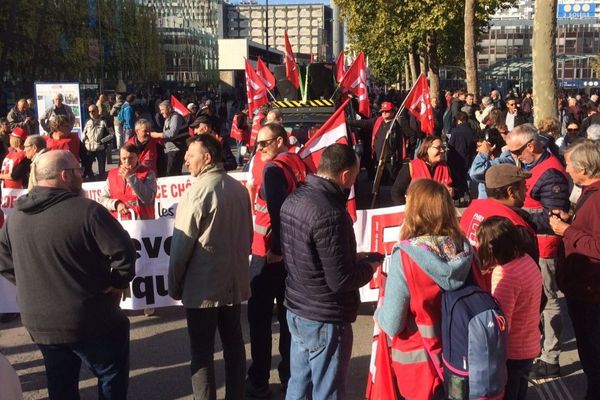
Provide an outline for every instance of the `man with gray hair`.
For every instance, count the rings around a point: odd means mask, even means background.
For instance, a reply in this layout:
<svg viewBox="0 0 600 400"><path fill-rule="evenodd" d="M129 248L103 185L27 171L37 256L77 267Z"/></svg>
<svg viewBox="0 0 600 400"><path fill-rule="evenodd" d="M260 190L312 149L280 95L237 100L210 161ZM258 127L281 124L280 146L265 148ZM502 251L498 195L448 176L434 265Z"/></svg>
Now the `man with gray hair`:
<svg viewBox="0 0 600 400"><path fill-rule="evenodd" d="M591 140L596 141L600 140L600 124L593 124L588 127L586 133L586 137Z"/></svg>
<svg viewBox="0 0 600 400"><path fill-rule="evenodd" d="M98 378L99 399L127 399L129 365L129 320L119 307L120 297L134 275L136 253L129 235L101 204L81 196L82 172L78 162L69 151L55 150L42 154L36 167L38 185L15 202L15 210L0 232L0 275L15 284L22 322L43 355L50 400L74 399L79 398L78 382L82 360Z"/></svg>
<svg viewBox="0 0 600 400"><path fill-rule="evenodd" d="M571 221L568 214L555 210L550 220L550 224L555 233L563 237L559 255L561 259L557 273L559 287L565 295L570 317L572 321L580 360L587 379L587 391L585 399L600 399L600 344L600 277L600 230L600 144L589 139L573 144L565 153L566 169L575 184L583 187L583 192L576 205L575 214Z"/></svg>
<svg viewBox="0 0 600 400"><path fill-rule="evenodd" d="M151 137L158 139L163 139L165 143L165 153L167 157L167 167L166 176L181 175L186 146L185 141L188 136L187 128L184 124L183 117L173 110L170 102L166 100L159 104L159 111L165 120L163 128L163 132L152 132Z"/></svg>
<svg viewBox="0 0 600 400"><path fill-rule="evenodd" d="M561 162L544 147L536 128L531 124L523 124L514 128L507 137L506 144L514 160L526 170L532 174L526 181L527 192L523 209L530 212L536 230L540 255L539 262L542 271L544 292L548 300L543 312L544 339L542 353L539 359L535 362L530 376L535 379L560 376L559 360L561 341L562 324L555 273L556 269L556 257L561 238L555 235L550 226L549 219L551 210L569 211L569 185L565 170Z"/></svg>
<svg viewBox="0 0 600 400"><path fill-rule="evenodd" d="M31 161L29 178L28 183L28 189L31 190L37 183L35 171L36 166L39 160L40 155L47 151L46 144L46 140L42 136L38 135L32 135L27 137L24 144L24 151L27 158Z"/></svg>
<svg viewBox="0 0 600 400"><path fill-rule="evenodd" d="M479 123L481 129L485 129L487 120L490 112L494 109L494 107L490 98L486 96L482 98L481 103L481 110L475 111L475 117Z"/></svg>
<svg viewBox="0 0 600 400"><path fill-rule="evenodd" d="M41 126L47 133L51 133L50 123L50 119L56 115L62 115L66 116L69 124L70 125L69 130L72 130L75 122L75 116L70 106L63 103L64 97L61 93L57 93L53 98L53 105L46 110L42 119L41 120Z"/></svg>

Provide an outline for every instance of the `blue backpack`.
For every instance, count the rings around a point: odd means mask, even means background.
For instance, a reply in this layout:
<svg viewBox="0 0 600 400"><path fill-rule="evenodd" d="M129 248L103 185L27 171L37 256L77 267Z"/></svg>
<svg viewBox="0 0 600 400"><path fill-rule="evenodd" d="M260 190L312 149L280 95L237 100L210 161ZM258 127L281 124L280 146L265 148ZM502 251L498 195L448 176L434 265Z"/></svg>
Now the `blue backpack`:
<svg viewBox="0 0 600 400"><path fill-rule="evenodd" d="M504 391L507 377L506 369L507 329L505 317L493 297L469 280L460 288L453 291L444 292L442 296L442 342L444 373L444 383L447 399L452 400L483 399L500 394Z"/></svg>

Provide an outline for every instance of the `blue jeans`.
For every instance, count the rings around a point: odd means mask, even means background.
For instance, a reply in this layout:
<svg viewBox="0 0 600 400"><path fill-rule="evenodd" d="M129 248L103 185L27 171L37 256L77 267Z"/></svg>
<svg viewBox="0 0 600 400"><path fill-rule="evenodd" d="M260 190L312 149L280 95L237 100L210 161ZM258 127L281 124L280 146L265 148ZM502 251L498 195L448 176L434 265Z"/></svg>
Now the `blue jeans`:
<svg viewBox="0 0 600 400"><path fill-rule="evenodd" d="M38 344L43 356L47 376L49 400L79 400L79 376L82 360L98 379L98 399L103 400L118 400L127 398L127 394L129 375L129 320L126 326L121 326L102 336L69 344L53 345Z"/></svg>
<svg viewBox="0 0 600 400"><path fill-rule="evenodd" d="M292 338L290 356L290 363L291 377L289 381L285 400L308 399L312 388L312 399L321 399L338 400L346 398L346 378L352 351L353 335L351 323L326 323L303 318L288 310L287 315L288 325Z"/></svg>

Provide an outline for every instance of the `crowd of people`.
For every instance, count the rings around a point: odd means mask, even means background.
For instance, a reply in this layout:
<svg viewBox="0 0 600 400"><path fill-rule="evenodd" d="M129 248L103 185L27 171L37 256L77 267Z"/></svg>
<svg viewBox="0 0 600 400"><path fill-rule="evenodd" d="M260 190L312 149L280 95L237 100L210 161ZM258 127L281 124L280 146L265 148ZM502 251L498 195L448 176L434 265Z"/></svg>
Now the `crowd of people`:
<svg viewBox="0 0 600 400"><path fill-rule="evenodd" d="M364 150L359 158L354 147L335 143L324 150L315 173L311 173L298 154L301 145L284 127L280 110L264 108L251 118L244 111L234 115L230 135L238 147L251 146L256 152L248 164L249 177L246 188L226 174L246 162L239 151L237 160L224 137L212 103L190 104L185 118L166 99L158 103L154 122L135 115L133 94L112 103L104 96L89 107L82 140L72 132L73 120L60 94L42 122L49 135L36 135L37 123L26 116L27 106L17 102L19 117L0 122L10 144L0 177L6 187L29 187L31 192L17 200L15 209L0 233L0 274L16 285L22 321L43 354L50 399L77 398L78 373L82 360L98 375L100 398L123 399L127 397L129 324L118 304L135 272L135 249L117 219L153 219L157 177L189 172L194 179L177 208L169 262L168 295L184 304L190 343L192 388L196 399L216 398L213 357L217 329L223 343L227 399L269 398L274 306L279 324L279 378L287 399L344 399L353 341L352 324L356 319L360 300L359 291L381 268L382 254L357 252L352 220L345 207L351 187L364 166L372 179L385 145L389 150L383 165L394 203L406 205L398 242L392 254L383 298L374 321L391 339L390 364L397 394L408 399L477 398L526 399L528 378L560 377L561 322L566 313L559 301L559 289L565 294L583 369L588 382L586 399L600 399L600 346L599 221L600 157L598 95L558 101L560 119L544 118L534 127L531 95L502 97L495 89L476 106L474 96L461 91L447 95L445 112L433 101L436 126L433 135L423 135L415 118L406 113L397 121L395 98L385 99L379 105L381 115L347 123L356 129ZM482 323L496 333L495 349L465 360L458 370L442 360L451 343L441 334L441 324L447 324L446 294L468 288L492 300L494 318ZM98 166L100 177L106 180L99 203L80 197L82 180L90 176L90 161L105 164L107 144L114 140L119 146L119 166L107 172ZM241 304L247 300L251 361L248 370L241 328ZM463 347L480 339L466 335L452 339ZM490 373L478 374L475 367L484 360ZM459 219L457 206L466 206Z"/></svg>

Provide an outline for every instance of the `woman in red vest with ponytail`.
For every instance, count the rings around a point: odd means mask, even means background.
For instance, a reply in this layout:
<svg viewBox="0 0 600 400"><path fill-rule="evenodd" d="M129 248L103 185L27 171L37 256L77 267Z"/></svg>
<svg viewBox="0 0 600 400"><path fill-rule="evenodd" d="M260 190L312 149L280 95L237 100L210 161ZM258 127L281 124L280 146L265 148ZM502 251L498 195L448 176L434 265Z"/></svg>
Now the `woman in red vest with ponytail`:
<svg viewBox="0 0 600 400"><path fill-rule="evenodd" d="M442 184L453 194L451 175L444 156L446 151L441 139L435 136L427 136L421 144L416 154L416 158L403 165L392 187L391 192L392 199L395 205L401 205L405 203L405 196L408 188L413 180L422 179L431 179Z"/></svg>

